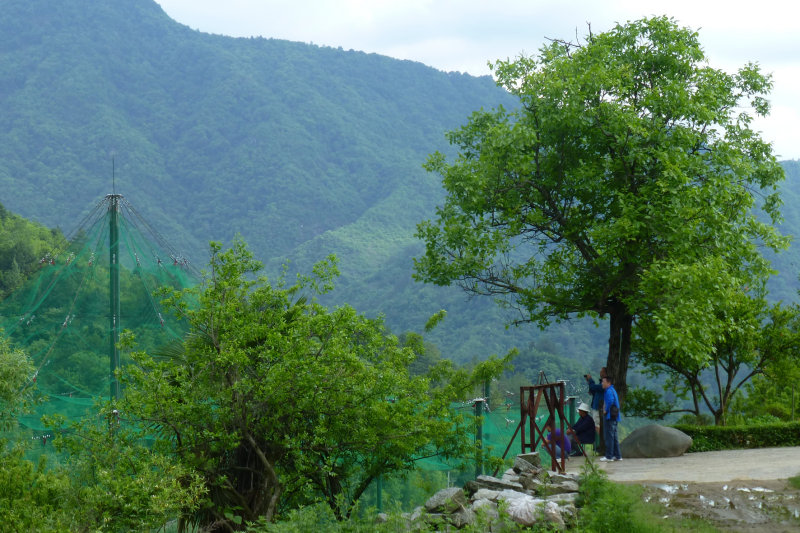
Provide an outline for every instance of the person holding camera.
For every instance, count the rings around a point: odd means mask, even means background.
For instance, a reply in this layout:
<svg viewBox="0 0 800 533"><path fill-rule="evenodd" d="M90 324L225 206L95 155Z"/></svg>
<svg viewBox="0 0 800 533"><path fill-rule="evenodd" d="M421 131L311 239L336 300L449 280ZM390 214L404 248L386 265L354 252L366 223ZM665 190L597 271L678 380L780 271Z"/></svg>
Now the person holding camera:
<svg viewBox="0 0 800 533"><path fill-rule="evenodd" d="M584 377L587 381L589 392L592 398L591 403L591 416L594 422L597 433L600 432L600 416L599 412L604 394L604 390L601 383L596 383L590 374L586 373ZM607 371L606 367L602 367L600 371L600 377L601 379L607 375Z"/></svg>

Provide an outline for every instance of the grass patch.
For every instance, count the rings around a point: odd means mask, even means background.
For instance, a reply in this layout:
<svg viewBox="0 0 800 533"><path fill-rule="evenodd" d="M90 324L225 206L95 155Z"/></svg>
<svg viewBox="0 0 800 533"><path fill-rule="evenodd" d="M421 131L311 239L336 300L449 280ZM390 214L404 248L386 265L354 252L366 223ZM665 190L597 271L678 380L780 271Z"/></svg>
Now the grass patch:
<svg viewBox="0 0 800 533"><path fill-rule="evenodd" d="M589 533L612 531L623 533L651 533L689 531L705 533L719 532L720 530L707 521L695 518L665 516L665 508L657 503L647 503L642 500L642 486L616 484L609 481L606 474L592 462L587 462L584 466L578 503L581 508L577 531Z"/></svg>
<svg viewBox="0 0 800 533"><path fill-rule="evenodd" d="M796 475L798 476L791 477L788 479L789 483L793 488L800 489L800 475Z"/></svg>

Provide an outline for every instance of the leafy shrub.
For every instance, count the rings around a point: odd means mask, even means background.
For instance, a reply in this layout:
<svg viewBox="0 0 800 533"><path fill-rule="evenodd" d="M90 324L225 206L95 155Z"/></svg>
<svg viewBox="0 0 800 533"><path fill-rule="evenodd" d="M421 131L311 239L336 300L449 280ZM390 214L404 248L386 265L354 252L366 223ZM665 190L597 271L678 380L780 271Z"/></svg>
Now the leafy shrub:
<svg viewBox="0 0 800 533"><path fill-rule="evenodd" d="M790 423L766 423L750 425L732 426L703 426L679 424L672 426L692 437L693 441L689 451L695 452L731 449L740 449L766 447L795 446L800 446L800 421Z"/></svg>
<svg viewBox="0 0 800 533"><path fill-rule="evenodd" d="M681 416L678 420L677 425L707 426L713 424L713 419L710 415L703 413L697 415L693 414L688 414Z"/></svg>

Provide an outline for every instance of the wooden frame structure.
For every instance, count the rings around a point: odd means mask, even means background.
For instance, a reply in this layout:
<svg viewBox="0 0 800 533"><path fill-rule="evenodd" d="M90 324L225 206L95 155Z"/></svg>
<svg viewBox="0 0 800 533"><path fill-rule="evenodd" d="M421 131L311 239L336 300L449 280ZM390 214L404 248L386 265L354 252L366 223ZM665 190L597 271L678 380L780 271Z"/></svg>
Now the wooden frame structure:
<svg viewBox="0 0 800 533"><path fill-rule="evenodd" d="M503 455L504 460L517 434L521 432L521 453L535 452L540 443L547 450L551 457L551 470L564 472L566 465L566 456L561 456L560 461L556 458L554 442L548 444L545 440L544 428L537 423L537 413L543 401L548 413L544 423L551 417L559 422L561 434L567 439L566 430L570 426L565 415L564 408L566 397L566 384L562 381L554 383L549 383L526 387L520 387L520 422ZM530 418L530 424L526 431L526 422Z"/></svg>

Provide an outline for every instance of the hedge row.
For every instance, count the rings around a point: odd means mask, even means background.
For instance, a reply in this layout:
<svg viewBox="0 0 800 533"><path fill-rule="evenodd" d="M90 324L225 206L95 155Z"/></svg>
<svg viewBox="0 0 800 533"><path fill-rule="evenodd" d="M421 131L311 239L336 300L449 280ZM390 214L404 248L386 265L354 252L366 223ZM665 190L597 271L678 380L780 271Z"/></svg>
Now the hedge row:
<svg viewBox="0 0 800 533"><path fill-rule="evenodd" d="M792 422L790 423L775 423L741 426L714 426L678 425L672 426L693 438L693 443L688 451L692 452L771 447L794 446L800 446L800 422Z"/></svg>

